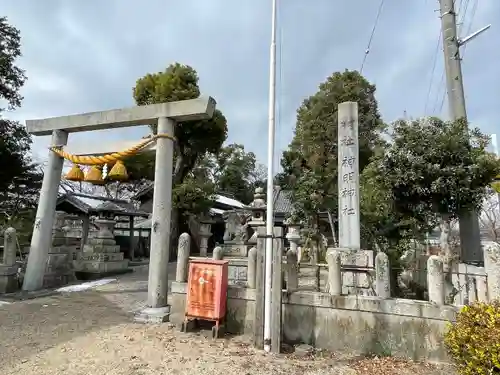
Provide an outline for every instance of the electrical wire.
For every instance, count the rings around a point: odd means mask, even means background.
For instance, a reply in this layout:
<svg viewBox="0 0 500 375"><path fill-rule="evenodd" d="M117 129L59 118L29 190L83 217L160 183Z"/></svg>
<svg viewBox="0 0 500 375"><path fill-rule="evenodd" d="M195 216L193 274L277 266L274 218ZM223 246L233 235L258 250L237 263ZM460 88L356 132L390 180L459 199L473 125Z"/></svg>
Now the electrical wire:
<svg viewBox="0 0 500 375"><path fill-rule="evenodd" d="M360 70L360 74L362 74L364 66L366 62L368 54L369 54L371 45L378 23L382 10L385 0L381 0L377 13L373 27L371 33L366 50L365 51Z"/></svg>
<svg viewBox="0 0 500 375"><path fill-rule="evenodd" d="M442 30L440 30L435 50L432 69L431 73L431 77L427 94L424 109L424 117L426 117L430 96L432 90L434 79L434 75L436 68L439 51L439 49L441 42Z"/></svg>

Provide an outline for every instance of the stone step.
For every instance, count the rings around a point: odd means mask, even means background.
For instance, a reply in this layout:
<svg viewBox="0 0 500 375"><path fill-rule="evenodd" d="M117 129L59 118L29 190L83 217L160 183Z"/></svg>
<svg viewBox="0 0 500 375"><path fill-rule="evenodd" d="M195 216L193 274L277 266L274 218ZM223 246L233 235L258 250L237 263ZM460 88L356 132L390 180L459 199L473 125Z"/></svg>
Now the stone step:
<svg viewBox="0 0 500 375"><path fill-rule="evenodd" d="M85 246L84 244L83 252L92 253L116 253L120 252L120 246L118 245L94 245L86 244Z"/></svg>
<svg viewBox="0 0 500 375"><path fill-rule="evenodd" d="M78 250L76 246L60 245L62 246L53 246L49 248L49 254L68 254L73 253Z"/></svg>
<svg viewBox="0 0 500 375"><path fill-rule="evenodd" d="M43 283L43 287L46 288L53 288L63 286L68 284L76 280L76 279L75 275L73 271L68 271L70 272L62 273L53 273L45 274L44 276Z"/></svg>
<svg viewBox="0 0 500 375"><path fill-rule="evenodd" d="M103 261L86 261L78 260L74 261L74 265L75 271L80 272L88 272L101 273L114 272L127 269L128 267L128 260L114 261L105 262Z"/></svg>
<svg viewBox="0 0 500 375"><path fill-rule="evenodd" d="M78 254L77 255L77 260L86 261L99 261L103 262L112 261L120 261L124 260L124 254L120 252L116 253L97 253L83 252Z"/></svg>
<svg viewBox="0 0 500 375"><path fill-rule="evenodd" d="M90 238L87 240L87 244L90 245L116 245L116 243L115 239L105 238Z"/></svg>

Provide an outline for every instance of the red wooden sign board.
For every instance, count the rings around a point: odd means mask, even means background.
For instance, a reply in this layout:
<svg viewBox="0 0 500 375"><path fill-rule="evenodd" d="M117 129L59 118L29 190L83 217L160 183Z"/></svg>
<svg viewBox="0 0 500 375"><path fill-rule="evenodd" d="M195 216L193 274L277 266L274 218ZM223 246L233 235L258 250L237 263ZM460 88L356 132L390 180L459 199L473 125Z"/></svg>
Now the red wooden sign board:
<svg viewBox="0 0 500 375"><path fill-rule="evenodd" d="M189 265L188 287L186 305L185 320L183 330L187 330L188 323L192 321L204 320L216 322L212 330L214 338L220 335L219 330L226 316L226 311L228 279L228 260L199 259L191 259Z"/></svg>

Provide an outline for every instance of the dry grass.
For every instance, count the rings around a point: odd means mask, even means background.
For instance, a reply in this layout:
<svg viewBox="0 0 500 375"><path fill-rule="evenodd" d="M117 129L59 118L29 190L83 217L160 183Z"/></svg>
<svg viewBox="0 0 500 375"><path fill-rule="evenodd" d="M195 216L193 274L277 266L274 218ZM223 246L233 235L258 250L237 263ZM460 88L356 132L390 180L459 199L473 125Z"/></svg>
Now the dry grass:
<svg viewBox="0 0 500 375"><path fill-rule="evenodd" d="M282 355L267 355L255 349L242 337L231 337L214 341L201 333L182 334L169 324L150 326L133 324L129 311L142 304L138 300L144 298L143 283L136 275L91 291L42 298L0 306L0 375L45 375L52 374L79 375L93 375L204 374L274 374L301 375L330 374L334 375L363 374L433 375L451 373L450 369L441 370L437 367L387 358L353 359L337 356L327 352L317 352L307 357L297 357L292 354ZM133 287L142 282L139 288Z"/></svg>

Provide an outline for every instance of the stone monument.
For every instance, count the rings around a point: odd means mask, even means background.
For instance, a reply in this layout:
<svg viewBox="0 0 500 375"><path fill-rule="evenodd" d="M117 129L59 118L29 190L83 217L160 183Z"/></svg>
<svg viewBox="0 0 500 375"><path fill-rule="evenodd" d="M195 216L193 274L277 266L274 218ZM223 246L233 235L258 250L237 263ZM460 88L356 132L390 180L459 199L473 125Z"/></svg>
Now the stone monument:
<svg viewBox="0 0 500 375"><path fill-rule="evenodd" d="M360 223L359 200L359 162L358 158L359 152L358 125L358 108L357 103L351 102L348 102L339 104L338 113L338 200L339 244L339 248L356 249L360 249Z"/></svg>
<svg viewBox="0 0 500 375"><path fill-rule="evenodd" d="M0 264L0 294L14 292L19 288L17 275L19 266L16 263L16 257L17 243L16 230L13 228L7 228L4 233L4 245L3 258Z"/></svg>
<svg viewBox="0 0 500 375"><path fill-rule="evenodd" d="M224 243L222 246L224 251L224 255L227 256L246 257L249 249L248 242L250 238L249 233L250 228L248 222L249 215L243 211L232 210L224 213L224 218L226 227L223 239Z"/></svg>
<svg viewBox="0 0 500 375"><path fill-rule="evenodd" d="M102 216L93 223L98 226L98 231L93 238L89 238L83 248L82 252L78 253L77 258L74 262L75 273L78 278L86 280L99 278L108 275L125 273L130 271L128 267L128 260L124 259L124 255L120 250L120 246L116 244L115 238L113 233L116 222L114 219L104 216Z"/></svg>
<svg viewBox="0 0 500 375"><path fill-rule="evenodd" d="M375 276L373 271L374 259L373 250L361 250L360 232L359 173L358 103L354 102L345 102L338 105L338 198L339 248L341 254L343 294L352 294L375 295ZM334 250L331 247L328 251Z"/></svg>

